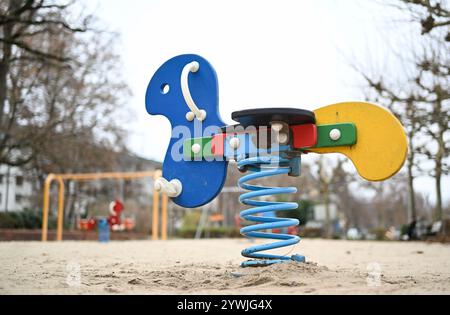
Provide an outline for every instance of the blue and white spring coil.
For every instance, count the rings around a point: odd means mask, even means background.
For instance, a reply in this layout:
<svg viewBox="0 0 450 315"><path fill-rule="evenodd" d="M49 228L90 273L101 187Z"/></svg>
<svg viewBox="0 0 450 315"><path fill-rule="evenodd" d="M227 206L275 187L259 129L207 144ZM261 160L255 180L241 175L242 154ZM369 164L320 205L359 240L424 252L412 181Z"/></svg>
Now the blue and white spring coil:
<svg viewBox="0 0 450 315"><path fill-rule="evenodd" d="M283 194L294 193L298 190L294 187L266 187L249 184L248 182L257 179L290 173L289 160L278 156L260 156L243 159L237 162L239 170L246 170L251 173L242 177L238 181L239 187L249 191L240 196L239 201L245 205L253 206L253 208L241 211L240 218L257 223L256 224L244 227L240 230L241 234L250 238L256 238L273 239L278 241L271 243L252 246L247 248L242 251L242 255L252 259L242 263L241 267L248 267L265 266L281 262L292 260L301 262L305 262L305 257L300 255L294 255L290 256L270 254L261 252L279 248L294 245L300 241L300 237L296 235L282 234L263 231L274 229L282 229L299 225L299 220L290 218L267 217L260 214L269 212L287 210L293 210L297 208L298 204L294 202L280 202L259 200L254 198Z"/></svg>

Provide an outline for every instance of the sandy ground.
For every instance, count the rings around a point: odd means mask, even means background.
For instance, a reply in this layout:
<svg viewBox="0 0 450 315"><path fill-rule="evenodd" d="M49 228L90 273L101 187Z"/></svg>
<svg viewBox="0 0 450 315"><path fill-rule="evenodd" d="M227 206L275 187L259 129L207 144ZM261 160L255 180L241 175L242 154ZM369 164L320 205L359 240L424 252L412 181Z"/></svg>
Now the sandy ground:
<svg viewBox="0 0 450 315"><path fill-rule="evenodd" d="M418 243L340 241L304 239L293 251L306 255L308 263L304 264L291 262L262 268L240 268L239 263L243 260L239 251L253 243L245 239L214 240L127 241L102 244L95 242L20 242L0 243L0 294L407 294L450 294L450 245Z"/></svg>

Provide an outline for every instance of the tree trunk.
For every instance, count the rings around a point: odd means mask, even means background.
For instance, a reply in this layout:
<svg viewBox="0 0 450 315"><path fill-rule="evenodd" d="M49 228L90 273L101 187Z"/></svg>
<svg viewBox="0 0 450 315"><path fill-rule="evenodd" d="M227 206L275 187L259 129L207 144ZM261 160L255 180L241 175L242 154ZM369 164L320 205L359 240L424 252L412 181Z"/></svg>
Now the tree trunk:
<svg viewBox="0 0 450 315"><path fill-rule="evenodd" d="M10 62L12 51L12 45L6 42L2 42L2 52L3 56L0 62L0 124L4 125L3 124L3 115L5 114L5 110L7 95L7 80L10 67ZM5 23L2 28L3 28L2 32L5 39L10 39L12 35L13 25L12 23ZM8 12L12 12L16 10L19 6L19 2L16 0L11 0L9 5Z"/></svg>
<svg viewBox="0 0 450 315"><path fill-rule="evenodd" d="M331 238L332 236L331 222L330 213L330 209L329 190L328 183L326 183L324 198L325 204L326 219L325 228L325 234L326 238Z"/></svg>
<svg viewBox="0 0 450 315"><path fill-rule="evenodd" d="M321 196L323 200L325 207L325 218L324 229L323 233L325 238L331 238L331 228L330 211L329 206L330 200L329 196L330 192L330 183L331 181L326 173L324 162L324 158L322 155L319 160L318 169L318 173L319 181Z"/></svg>
<svg viewBox="0 0 450 315"><path fill-rule="evenodd" d="M2 45L2 53L3 55L0 61L0 126L6 126L7 118L5 117L6 111L6 103L8 91L7 81L10 68L12 53L12 45L4 41ZM2 154L5 149L5 146L8 140L8 136L9 130L0 128L0 157L2 157ZM5 23L2 28L3 38L8 41L13 35L13 28L14 24L11 22L9 23ZM14 12L20 8L21 2L20 0L9 0L9 7L6 12Z"/></svg>
<svg viewBox="0 0 450 315"><path fill-rule="evenodd" d="M416 209L415 196L414 184L413 169L414 154L411 147L410 150L408 157L407 171L408 181L408 212L407 217L409 217L411 222L412 221L416 221L417 217Z"/></svg>
<svg viewBox="0 0 450 315"><path fill-rule="evenodd" d="M444 134L446 130L446 126L442 125L439 125L440 130L439 131L437 139L438 146L438 150L435 157L435 177L436 199L436 220L444 220L442 205L441 179L442 177L442 161L444 157L445 153L445 147ZM439 101L438 103L439 107L441 104Z"/></svg>
<svg viewBox="0 0 450 315"><path fill-rule="evenodd" d="M437 158L435 162L436 163L435 170L435 178L436 198L436 219L439 220L443 220L442 198L441 191L441 187L442 167L442 163L440 157L439 159Z"/></svg>

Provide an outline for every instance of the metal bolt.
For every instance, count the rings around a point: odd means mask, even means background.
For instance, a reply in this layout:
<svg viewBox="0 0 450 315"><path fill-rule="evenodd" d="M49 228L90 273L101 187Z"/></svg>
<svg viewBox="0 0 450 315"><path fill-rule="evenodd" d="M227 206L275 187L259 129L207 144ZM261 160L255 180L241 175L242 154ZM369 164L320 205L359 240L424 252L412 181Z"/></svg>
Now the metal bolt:
<svg viewBox="0 0 450 315"><path fill-rule="evenodd" d="M285 133L281 133L279 134L278 134L277 138L278 142L282 144L286 144L288 140L288 135Z"/></svg>
<svg viewBox="0 0 450 315"><path fill-rule="evenodd" d="M273 130L278 132L282 130L283 128L283 124L281 123L273 123L272 122L271 127Z"/></svg>
<svg viewBox="0 0 450 315"><path fill-rule="evenodd" d="M189 121L193 121L195 117L195 114L193 112L189 111L186 115L186 119Z"/></svg>
<svg viewBox="0 0 450 315"><path fill-rule="evenodd" d="M201 150L201 145L197 143L196 143L192 145L191 149L194 154L198 154Z"/></svg>
<svg viewBox="0 0 450 315"><path fill-rule="evenodd" d="M236 137L234 137L230 139L229 143L231 148L235 150L239 148L240 144L240 139Z"/></svg>
<svg viewBox="0 0 450 315"><path fill-rule="evenodd" d="M330 139L334 141L336 141L340 139L341 137L341 133L339 129L332 129L329 134Z"/></svg>

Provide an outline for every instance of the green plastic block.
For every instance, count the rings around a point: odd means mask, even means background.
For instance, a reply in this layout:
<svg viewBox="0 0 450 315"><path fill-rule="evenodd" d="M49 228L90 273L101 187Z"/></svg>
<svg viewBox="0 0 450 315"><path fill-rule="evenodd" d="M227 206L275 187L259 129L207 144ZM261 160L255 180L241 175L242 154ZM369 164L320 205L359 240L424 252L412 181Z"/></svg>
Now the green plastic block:
<svg viewBox="0 0 450 315"><path fill-rule="evenodd" d="M202 138L193 138L185 140L183 144L183 154L186 160L203 159L201 158L209 157L213 157L212 150L212 137L206 137ZM192 148L194 144L199 144L201 149L198 153L194 153L192 149Z"/></svg>
<svg viewBox="0 0 450 315"><path fill-rule="evenodd" d="M348 146L354 145L357 140L356 126L352 123L337 123L339 124L317 125L317 143L316 148L325 147ZM339 131L339 132L334 131L334 135L335 135L340 133L340 137L334 141L331 136L331 131L335 129Z"/></svg>

